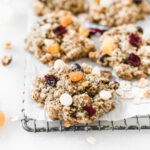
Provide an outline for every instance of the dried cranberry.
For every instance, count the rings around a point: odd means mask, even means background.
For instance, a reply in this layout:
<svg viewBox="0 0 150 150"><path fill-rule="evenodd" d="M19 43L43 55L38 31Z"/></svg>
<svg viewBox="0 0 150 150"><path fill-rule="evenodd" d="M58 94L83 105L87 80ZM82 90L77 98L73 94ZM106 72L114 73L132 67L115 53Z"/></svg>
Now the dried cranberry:
<svg viewBox="0 0 150 150"><path fill-rule="evenodd" d="M130 33L129 39L130 43L134 46L138 47L141 43L142 40L141 37L139 37L132 33L131 35Z"/></svg>
<svg viewBox="0 0 150 150"><path fill-rule="evenodd" d="M99 33L101 35L107 30L102 29L104 30L96 28L89 28L90 33L89 36L95 35L95 34Z"/></svg>
<svg viewBox="0 0 150 150"><path fill-rule="evenodd" d="M143 31L142 27L138 26L137 28L138 32L143 33Z"/></svg>
<svg viewBox="0 0 150 150"><path fill-rule="evenodd" d="M83 70L79 64L77 63L75 63L75 68L71 70L74 71L82 71L83 73Z"/></svg>
<svg viewBox="0 0 150 150"><path fill-rule="evenodd" d="M104 59L107 57L109 57L109 55L105 54L101 56L100 59L101 62L104 63Z"/></svg>
<svg viewBox="0 0 150 150"><path fill-rule="evenodd" d="M96 112L96 110L91 106L93 105L86 105L85 108L86 111L88 112L90 117L92 117Z"/></svg>
<svg viewBox="0 0 150 150"><path fill-rule="evenodd" d="M52 75L47 75L44 77L47 84L53 87L55 87L58 80L57 77L56 77Z"/></svg>
<svg viewBox="0 0 150 150"><path fill-rule="evenodd" d="M133 0L134 3L138 5L142 3L142 0Z"/></svg>
<svg viewBox="0 0 150 150"><path fill-rule="evenodd" d="M67 32L65 27L64 26L60 26L56 28L53 30L54 33L59 36L62 35Z"/></svg>
<svg viewBox="0 0 150 150"><path fill-rule="evenodd" d="M140 57L132 53L131 55L130 53L128 60L131 65L135 67L139 66L141 64Z"/></svg>

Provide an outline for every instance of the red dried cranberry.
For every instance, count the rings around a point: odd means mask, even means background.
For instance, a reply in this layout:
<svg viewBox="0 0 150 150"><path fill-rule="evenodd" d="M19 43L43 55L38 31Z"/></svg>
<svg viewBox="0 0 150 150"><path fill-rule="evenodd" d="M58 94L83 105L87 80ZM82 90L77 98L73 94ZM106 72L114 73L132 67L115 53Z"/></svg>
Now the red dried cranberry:
<svg viewBox="0 0 150 150"><path fill-rule="evenodd" d="M79 64L77 63L75 63L75 68L71 70L74 71L82 71L83 73L83 70Z"/></svg>
<svg viewBox="0 0 150 150"><path fill-rule="evenodd" d="M142 33L143 35L143 31L142 27L138 26L137 28L138 32Z"/></svg>
<svg viewBox="0 0 150 150"><path fill-rule="evenodd" d="M138 47L141 43L142 40L141 37L139 37L132 33L131 35L130 33L129 39L130 43L134 46Z"/></svg>
<svg viewBox="0 0 150 150"><path fill-rule="evenodd" d="M104 63L104 59L107 57L109 57L109 55L105 54L100 57L100 62Z"/></svg>
<svg viewBox="0 0 150 150"><path fill-rule="evenodd" d="M107 30L102 29L104 30L96 28L89 28L90 33L89 36L89 37L98 33L101 35Z"/></svg>
<svg viewBox="0 0 150 150"><path fill-rule="evenodd" d="M65 27L64 26L60 26L56 28L53 30L54 33L59 36L62 35L67 32Z"/></svg>
<svg viewBox="0 0 150 150"><path fill-rule="evenodd" d="M128 60L131 65L135 67L139 66L141 64L140 57L132 53L131 55L130 53Z"/></svg>
<svg viewBox="0 0 150 150"><path fill-rule="evenodd" d="M58 80L57 77L56 77L52 75L47 75L44 77L47 84L53 87L55 87Z"/></svg>
<svg viewBox="0 0 150 150"><path fill-rule="evenodd" d="M142 0L133 0L134 3L138 5L142 3Z"/></svg>
<svg viewBox="0 0 150 150"><path fill-rule="evenodd" d="M86 104L85 109L88 113L91 118L96 112L96 110L91 106L93 105L87 105Z"/></svg>

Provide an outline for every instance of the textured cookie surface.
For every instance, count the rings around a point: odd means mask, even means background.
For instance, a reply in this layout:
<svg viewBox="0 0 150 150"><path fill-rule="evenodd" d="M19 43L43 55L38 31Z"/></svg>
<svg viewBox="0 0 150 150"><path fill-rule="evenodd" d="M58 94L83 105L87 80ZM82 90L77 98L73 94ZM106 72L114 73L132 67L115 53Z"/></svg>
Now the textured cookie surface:
<svg viewBox="0 0 150 150"><path fill-rule="evenodd" d="M132 25L125 25L113 28L107 31L102 35L100 40L101 42L101 47L99 51L93 52L90 53L89 57L97 61L97 63L98 63L103 66L107 66L111 67L115 71L118 76L126 80L132 80L134 76L135 77L138 78L147 77L147 75L150 75L150 36L148 35L143 35L143 29L134 25L130 24Z"/></svg>
<svg viewBox="0 0 150 150"><path fill-rule="evenodd" d="M63 10L72 11L70 12L77 14L75 13L80 13L85 11L87 9L86 6L87 8L86 0L32 0L33 2L33 7L35 10L37 15L44 15L51 12L55 10Z"/></svg>
<svg viewBox="0 0 150 150"><path fill-rule="evenodd" d="M54 12L47 15L43 17L36 23L31 32L27 38L26 43L26 50L27 50L33 53L42 63L46 63L49 64L58 59L62 59L65 61L70 61L87 56L89 52L94 50L94 42L88 38L89 33L88 29L87 29L80 24L77 19L68 12L64 11L60 11L58 12Z"/></svg>
<svg viewBox="0 0 150 150"><path fill-rule="evenodd" d="M93 1L90 6L89 15L90 20L94 22L100 23L100 24L108 27L117 26L125 24L135 23L137 20L144 19L147 13L150 13L150 7L149 3L145 0L93 0Z"/></svg>
<svg viewBox="0 0 150 150"><path fill-rule="evenodd" d="M54 65L45 76L41 77L36 77L34 84L34 88L31 92L32 99L40 103L45 103L45 109L49 117L53 120L63 120L66 122L65 125L66 127L71 125L83 123L90 123L97 120L101 116L106 113L114 109L113 101L115 96L115 92L119 85L117 82L111 81L109 80L108 71L100 71L98 67L94 68L86 64L81 65L77 64L69 66L62 61L61 60L57 60Z"/></svg>

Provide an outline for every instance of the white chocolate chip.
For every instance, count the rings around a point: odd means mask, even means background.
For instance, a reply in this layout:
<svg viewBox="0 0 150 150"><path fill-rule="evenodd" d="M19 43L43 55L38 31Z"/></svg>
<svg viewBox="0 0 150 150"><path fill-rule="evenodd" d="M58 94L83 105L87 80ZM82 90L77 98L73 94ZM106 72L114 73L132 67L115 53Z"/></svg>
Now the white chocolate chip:
<svg viewBox="0 0 150 150"><path fill-rule="evenodd" d="M98 67L94 67L92 71L92 74L100 76L100 69Z"/></svg>
<svg viewBox="0 0 150 150"><path fill-rule="evenodd" d="M54 40L46 39L45 38L44 43L47 47L54 43Z"/></svg>
<svg viewBox="0 0 150 150"><path fill-rule="evenodd" d="M100 3L100 5L104 6L108 6L112 4L114 0L101 0Z"/></svg>
<svg viewBox="0 0 150 150"><path fill-rule="evenodd" d="M54 69L57 70L61 70L62 68L62 70L67 68L67 64L66 64L61 60L59 59L55 61L54 65Z"/></svg>
<svg viewBox="0 0 150 150"><path fill-rule="evenodd" d="M88 137L87 140L90 144L96 144L96 139L93 137Z"/></svg>
<svg viewBox="0 0 150 150"><path fill-rule="evenodd" d="M41 27L42 31L46 31L50 29L51 27L51 25L50 24L46 24Z"/></svg>
<svg viewBox="0 0 150 150"><path fill-rule="evenodd" d="M72 98L69 94L65 93L61 95L60 98L60 103L64 106L70 106L72 103Z"/></svg>
<svg viewBox="0 0 150 150"><path fill-rule="evenodd" d="M102 92L101 90L99 94L100 98L102 98L103 100L107 100L111 98L112 96L111 92L110 91L102 90Z"/></svg>

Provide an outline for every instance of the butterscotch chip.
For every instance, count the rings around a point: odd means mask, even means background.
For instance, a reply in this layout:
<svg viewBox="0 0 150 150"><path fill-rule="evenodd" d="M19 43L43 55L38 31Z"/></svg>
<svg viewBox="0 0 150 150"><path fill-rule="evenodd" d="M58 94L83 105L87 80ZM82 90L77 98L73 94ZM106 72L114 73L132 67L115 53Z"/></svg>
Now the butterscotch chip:
<svg viewBox="0 0 150 150"><path fill-rule="evenodd" d="M13 48L11 42L6 42L4 46L4 49L9 50L11 50Z"/></svg>
<svg viewBox="0 0 150 150"><path fill-rule="evenodd" d="M12 57L10 56L4 56L4 58L2 60L2 64L5 66L9 65L11 63L12 59Z"/></svg>

